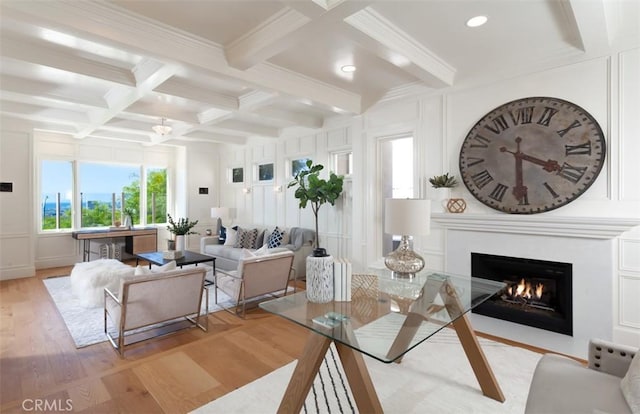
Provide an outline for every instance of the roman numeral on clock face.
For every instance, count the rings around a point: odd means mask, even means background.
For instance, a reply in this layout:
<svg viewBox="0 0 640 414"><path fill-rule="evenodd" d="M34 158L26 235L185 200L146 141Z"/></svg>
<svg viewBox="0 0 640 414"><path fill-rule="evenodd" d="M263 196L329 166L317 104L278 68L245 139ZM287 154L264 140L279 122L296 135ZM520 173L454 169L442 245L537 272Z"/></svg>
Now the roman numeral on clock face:
<svg viewBox="0 0 640 414"><path fill-rule="evenodd" d="M572 129L582 125L579 121L580 120L575 120L573 123L566 128L558 131L556 132L562 137L566 134Z"/></svg>
<svg viewBox="0 0 640 414"><path fill-rule="evenodd" d="M532 122L534 106L529 106L520 108L515 111L515 116L513 112L509 112L512 121L514 125L524 124L528 124Z"/></svg>
<svg viewBox="0 0 640 414"><path fill-rule="evenodd" d="M587 142L577 145L565 145L565 153L567 156L572 155L591 155L591 141L587 141Z"/></svg>
<svg viewBox="0 0 640 414"><path fill-rule="evenodd" d="M491 192L488 197L493 199L499 202L502 202L503 198L506 193L508 186L504 185L505 184L498 183L494 189Z"/></svg>
<svg viewBox="0 0 640 414"><path fill-rule="evenodd" d="M505 130L509 128L509 126L503 115L498 116L492 120L493 124L493 126L489 125L485 125L485 128L489 130L495 134L498 134Z"/></svg>
<svg viewBox="0 0 640 414"><path fill-rule="evenodd" d="M473 157L468 157L467 162L467 167L471 167L480 163L484 162L485 160L481 158Z"/></svg>
<svg viewBox="0 0 640 414"><path fill-rule="evenodd" d="M471 176L471 178L475 185L480 189L481 189L487 184L492 181L493 181L493 178L487 170L486 169L482 171Z"/></svg>
<svg viewBox="0 0 640 414"><path fill-rule="evenodd" d="M546 182L542 184L549 192L552 196L554 198L558 198L559 196L550 185Z"/></svg>
<svg viewBox="0 0 640 414"><path fill-rule="evenodd" d="M549 126L550 123L552 118L552 117L559 111L555 109L550 107L545 107L544 111L540 117L537 122L537 124L545 126Z"/></svg>
<svg viewBox="0 0 640 414"><path fill-rule="evenodd" d="M560 176L576 184L577 184L587 171L587 167L579 167L573 166L565 162L562 167L558 174Z"/></svg>
<svg viewBox="0 0 640 414"><path fill-rule="evenodd" d="M472 148L488 148L488 144L492 141L480 135L475 135L472 139L470 146Z"/></svg>

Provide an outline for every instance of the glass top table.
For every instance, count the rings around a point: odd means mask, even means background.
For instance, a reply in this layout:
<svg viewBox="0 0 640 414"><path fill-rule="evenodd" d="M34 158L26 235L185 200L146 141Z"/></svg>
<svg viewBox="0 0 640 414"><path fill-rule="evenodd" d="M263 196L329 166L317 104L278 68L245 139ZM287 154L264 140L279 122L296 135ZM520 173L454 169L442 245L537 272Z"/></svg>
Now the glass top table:
<svg viewBox="0 0 640 414"><path fill-rule="evenodd" d="M388 269L368 269L366 274L353 274L351 287L352 293L350 302L313 303L307 300L305 291L260 303L261 308L306 328L312 332L302 356L299 360L280 407L282 412L299 412L308 392L316 372L331 342L335 344L349 380L357 404L361 412L377 412L382 410L362 358L362 353L385 363L400 362L405 354L447 326L451 326L455 329L484 394L499 401L504 401L504 397L483 353L468 319L467 313L503 288L505 283L443 272L424 270L411 279L394 278Z"/></svg>

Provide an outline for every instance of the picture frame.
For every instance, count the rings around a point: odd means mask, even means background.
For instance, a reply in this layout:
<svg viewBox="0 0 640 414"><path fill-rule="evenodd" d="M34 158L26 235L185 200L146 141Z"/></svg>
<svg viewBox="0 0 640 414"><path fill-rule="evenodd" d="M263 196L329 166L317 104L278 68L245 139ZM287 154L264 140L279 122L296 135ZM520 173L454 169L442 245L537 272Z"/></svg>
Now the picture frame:
<svg viewBox="0 0 640 414"><path fill-rule="evenodd" d="M262 182L267 181L272 181L274 178L274 163L266 163L264 164L259 164L257 169L258 181Z"/></svg>
<svg viewBox="0 0 640 414"><path fill-rule="evenodd" d="M234 183L243 183L244 181L244 169L241 167L231 168L231 182Z"/></svg>

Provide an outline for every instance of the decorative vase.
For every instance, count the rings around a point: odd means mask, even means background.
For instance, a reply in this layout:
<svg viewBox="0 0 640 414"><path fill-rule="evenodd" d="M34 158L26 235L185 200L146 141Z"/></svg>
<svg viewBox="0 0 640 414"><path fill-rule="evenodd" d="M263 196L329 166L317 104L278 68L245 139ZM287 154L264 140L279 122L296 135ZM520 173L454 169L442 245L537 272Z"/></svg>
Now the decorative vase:
<svg viewBox="0 0 640 414"><path fill-rule="evenodd" d="M176 245L175 240L170 239L168 240L167 241L167 249L170 251L175 251L176 247Z"/></svg>
<svg viewBox="0 0 640 414"><path fill-rule="evenodd" d="M432 200L432 212L447 212L447 205L451 190L450 188L444 187L435 188L431 187L430 189L430 193L428 193L428 198Z"/></svg>
<svg viewBox="0 0 640 414"><path fill-rule="evenodd" d="M334 295L333 256L325 254L324 249L315 249L313 255L308 256L306 260L306 296L309 301L315 303L327 303L333 301Z"/></svg>
<svg viewBox="0 0 640 414"><path fill-rule="evenodd" d="M125 215L124 218L123 223L123 227L128 228L130 228L132 225L132 219L130 215Z"/></svg>
<svg viewBox="0 0 640 414"><path fill-rule="evenodd" d="M466 201L462 198L450 198L447 203L447 210L451 213L461 213L465 211L467 204L466 206Z"/></svg>
<svg viewBox="0 0 640 414"><path fill-rule="evenodd" d="M176 235L175 238L175 250L180 251L184 251L185 249L185 235Z"/></svg>

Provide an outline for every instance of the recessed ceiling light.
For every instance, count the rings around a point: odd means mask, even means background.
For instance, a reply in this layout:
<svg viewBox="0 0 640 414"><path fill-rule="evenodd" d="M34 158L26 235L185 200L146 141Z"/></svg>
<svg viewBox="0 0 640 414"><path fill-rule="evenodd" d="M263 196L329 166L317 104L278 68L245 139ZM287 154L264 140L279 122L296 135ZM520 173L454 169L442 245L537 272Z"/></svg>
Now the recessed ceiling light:
<svg viewBox="0 0 640 414"><path fill-rule="evenodd" d="M481 15L470 18L465 24L469 27L478 27L484 25L487 21L488 20L487 16Z"/></svg>
<svg viewBox="0 0 640 414"><path fill-rule="evenodd" d="M356 71L356 66L352 65L346 65L341 67L341 70L346 73L352 73Z"/></svg>

